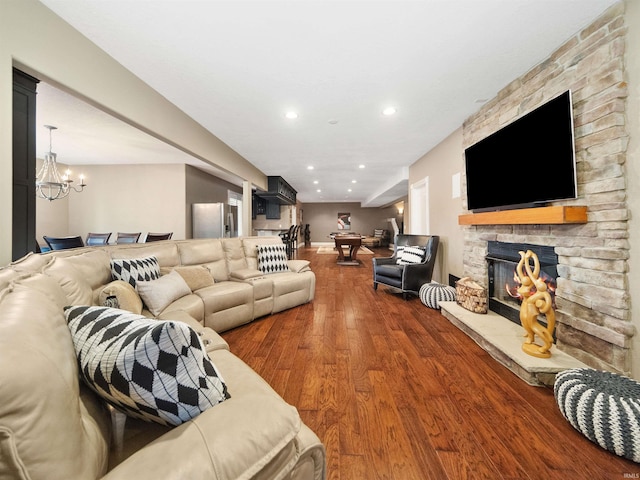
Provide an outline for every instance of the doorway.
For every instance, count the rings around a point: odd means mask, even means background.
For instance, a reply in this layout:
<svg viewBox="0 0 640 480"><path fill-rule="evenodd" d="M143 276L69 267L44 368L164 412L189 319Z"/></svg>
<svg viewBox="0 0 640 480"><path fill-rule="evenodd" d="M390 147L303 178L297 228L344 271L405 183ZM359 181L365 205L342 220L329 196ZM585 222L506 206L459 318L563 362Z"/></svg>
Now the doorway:
<svg viewBox="0 0 640 480"><path fill-rule="evenodd" d="M420 235L430 235L429 214L429 176L415 183L410 186L410 233Z"/></svg>

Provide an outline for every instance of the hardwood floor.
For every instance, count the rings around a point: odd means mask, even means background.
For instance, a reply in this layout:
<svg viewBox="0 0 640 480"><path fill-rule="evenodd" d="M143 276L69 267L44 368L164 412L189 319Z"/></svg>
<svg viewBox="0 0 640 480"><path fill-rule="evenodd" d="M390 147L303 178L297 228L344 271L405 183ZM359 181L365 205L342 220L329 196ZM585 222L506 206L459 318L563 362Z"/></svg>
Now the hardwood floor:
<svg viewBox="0 0 640 480"><path fill-rule="evenodd" d="M426 308L415 296L406 301L385 286L373 291L371 255L361 255L362 266L337 266L336 256L315 254L317 248L299 249L298 258L310 260L317 279L315 301L222 334L232 351L263 376L286 401L297 407L303 420L326 445L328 479L427 479L442 480L477 479L609 479L640 478L640 466L601 449L577 432L561 415L551 389L529 386L492 358L437 311ZM375 256L389 256L387 249L377 249Z"/></svg>

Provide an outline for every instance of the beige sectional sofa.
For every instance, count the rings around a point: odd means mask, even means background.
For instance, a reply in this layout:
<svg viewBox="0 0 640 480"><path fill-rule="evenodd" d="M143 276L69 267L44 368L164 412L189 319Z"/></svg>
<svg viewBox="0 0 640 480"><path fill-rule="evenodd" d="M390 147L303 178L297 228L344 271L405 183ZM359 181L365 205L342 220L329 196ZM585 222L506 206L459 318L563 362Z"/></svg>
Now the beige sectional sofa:
<svg viewBox="0 0 640 480"><path fill-rule="evenodd" d="M301 421L296 409L285 402L262 378L229 351L228 344L217 333L313 300L316 279L306 261L287 261L289 271L265 274L258 271L257 249L260 244L281 244L279 237L248 237L240 239L189 240L83 248L30 255L0 270L0 458L0 479L170 479L325 479L325 449L315 434ZM156 257L164 277L180 267L204 266L213 279L206 287L190 289L152 315L146 304L141 314L161 320L187 323L200 337L209 357L223 378L231 397L177 426L166 426L129 417L112 408L79 378L79 362L64 311L67 305L99 305L106 298L118 297L104 293L118 283L111 280L111 261L117 259Z"/></svg>

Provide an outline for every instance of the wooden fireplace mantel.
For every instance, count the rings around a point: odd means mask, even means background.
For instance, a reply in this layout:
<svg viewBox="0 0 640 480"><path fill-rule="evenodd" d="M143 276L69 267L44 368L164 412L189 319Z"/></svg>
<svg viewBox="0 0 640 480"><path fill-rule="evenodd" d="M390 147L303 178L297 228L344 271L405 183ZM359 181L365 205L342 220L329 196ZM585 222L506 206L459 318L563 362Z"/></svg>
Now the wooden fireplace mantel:
<svg viewBox="0 0 640 480"><path fill-rule="evenodd" d="M549 206L547 207L531 208L469 214L460 215L458 221L459 225L506 225L510 224L514 225L521 224L579 224L587 222L587 206Z"/></svg>

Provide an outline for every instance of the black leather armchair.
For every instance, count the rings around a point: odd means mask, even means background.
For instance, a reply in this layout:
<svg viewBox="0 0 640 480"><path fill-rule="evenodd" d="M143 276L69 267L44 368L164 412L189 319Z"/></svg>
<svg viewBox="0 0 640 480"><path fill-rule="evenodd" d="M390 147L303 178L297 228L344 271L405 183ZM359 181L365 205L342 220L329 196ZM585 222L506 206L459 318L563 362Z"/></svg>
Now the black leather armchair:
<svg viewBox="0 0 640 480"><path fill-rule="evenodd" d="M417 296L422 285L431 281L439 242L439 236L417 235L398 235L395 240L394 253L392 257L385 257L373 258L373 286L376 291L378 284L390 286L401 290L405 299L409 293ZM425 249L425 256L421 263L401 265L396 264L398 246L419 246Z"/></svg>

